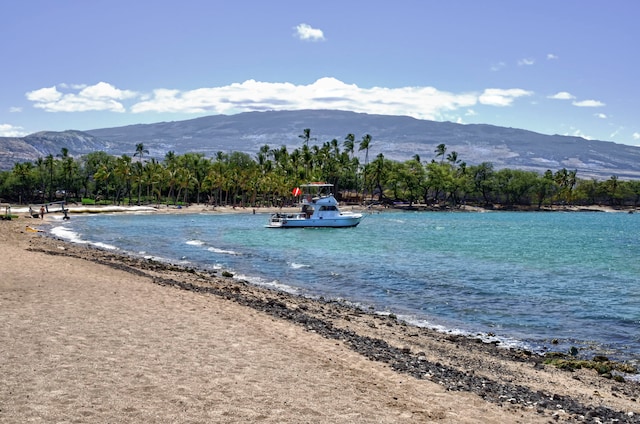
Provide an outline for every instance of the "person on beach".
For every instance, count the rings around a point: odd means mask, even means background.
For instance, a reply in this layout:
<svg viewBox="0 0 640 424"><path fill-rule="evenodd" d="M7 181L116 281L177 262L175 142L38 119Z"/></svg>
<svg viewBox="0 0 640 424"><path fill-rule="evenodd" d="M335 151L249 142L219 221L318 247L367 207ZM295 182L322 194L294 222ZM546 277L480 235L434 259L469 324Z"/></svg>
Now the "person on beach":
<svg viewBox="0 0 640 424"><path fill-rule="evenodd" d="M44 217L45 212L45 208L43 204L40 209L40 218L43 219Z"/></svg>

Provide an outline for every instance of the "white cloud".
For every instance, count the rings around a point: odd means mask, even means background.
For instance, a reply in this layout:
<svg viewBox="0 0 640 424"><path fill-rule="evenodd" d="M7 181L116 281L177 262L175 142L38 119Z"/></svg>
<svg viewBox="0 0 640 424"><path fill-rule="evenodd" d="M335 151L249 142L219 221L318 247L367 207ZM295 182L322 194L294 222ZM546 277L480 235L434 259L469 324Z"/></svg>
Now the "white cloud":
<svg viewBox="0 0 640 424"><path fill-rule="evenodd" d="M609 117L606 114L602 113L598 113L593 115L597 117L598 118L602 119L606 119Z"/></svg>
<svg viewBox="0 0 640 424"><path fill-rule="evenodd" d="M63 95L57 90L55 86L53 86L29 92L26 95L27 99L32 101L36 103L52 103L58 101Z"/></svg>
<svg viewBox="0 0 640 424"><path fill-rule="evenodd" d="M116 88L110 84L102 82L100 82L97 84L92 86L84 87L78 94L80 97L98 99L116 99L121 100L134 97L136 96L136 93L128 90L120 90Z"/></svg>
<svg viewBox="0 0 640 424"><path fill-rule="evenodd" d="M347 84L334 78L320 78L310 85L296 85L289 83L272 83L249 80L242 83L235 83L224 87L204 88L183 92L165 89L155 90L151 97L132 106L131 111L135 113L154 112L197 113L212 113L231 114L248 111L266 110L335 109L366 113L392 115L407 115L422 119L440 119L445 112L473 106L478 103L478 96L473 93L453 93L440 91L432 87L413 87L385 88L381 87L361 88L354 84Z"/></svg>
<svg viewBox="0 0 640 424"><path fill-rule="evenodd" d="M554 54L550 53L549 54L548 53L546 57L547 59L548 60L554 60L558 59L558 56Z"/></svg>
<svg viewBox="0 0 640 424"><path fill-rule="evenodd" d="M600 107L605 106L605 104L599 101L595 100L586 100L582 101L576 101L572 102L573 105L579 107Z"/></svg>
<svg viewBox="0 0 640 424"><path fill-rule="evenodd" d="M23 111L22 107L10 107L9 110L10 113L19 113Z"/></svg>
<svg viewBox="0 0 640 424"><path fill-rule="evenodd" d="M640 140L640 133L638 132L634 132L632 136L634 140Z"/></svg>
<svg viewBox="0 0 640 424"><path fill-rule="evenodd" d="M108 83L100 82L92 86L60 84L57 88L56 86L44 88L26 93L26 98L34 103L34 107L42 109L49 112L68 112L101 111L124 112L125 108L119 100L129 99L138 95L134 92L126 90L120 90ZM66 92L75 90L79 92ZM64 90L59 92L58 88Z"/></svg>
<svg viewBox="0 0 640 424"><path fill-rule="evenodd" d="M517 62L518 66L530 66L535 64L535 60L530 58L523 58Z"/></svg>
<svg viewBox="0 0 640 424"><path fill-rule="evenodd" d="M562 91L550 96L547 97L551 99L570 100L576 98L568 92L564 91Z"/></svg>
<svg viewBox="0 0 640 424"><path fill-rule="evenodd" d="M22 127L15 126L8 124L0 124L0 137L21 137L27 135L27 134L23 129Z"/></svg>
<svg viewBox="0 0 640 424"><path fill-rule="evenodd" d="M321 41L325 40L325 38L322 30L314 28L307 24L303 23L295 26L295 34L299 39L307 41Z"/></svg>
<svg viewBox="0 0 640 424"><path fill-rule="evenodd" d="M216 114L232 114L250 111L279 110L323 109L347 110L355 112L388 115L406 115L420 119L443 120L455 114L475 115L474 106L480 105L502 107L511 105L519 97L530 96L534 93L521 89L487 89L481 92L465 92L457 93L442 91L430 86L417 86L392 88L380 87L363 88L326 76L308 85L297 85L290 83L278 83L249 80L220 87L207 87L184 91L175 89L159 88L145 94L119 89L110 84L103 82L74 90L60 85L32 91L25 94L35 107L48 112L62 112L101 111L143 113Z"/></svg>
<svg viewBox="0 0 640 424"><path fill-rule="evenodd" d="M493 106L510 106L514 100L520 97L533 95L533 92L521 89L485 89L478 99L481 104Z"/></svg>

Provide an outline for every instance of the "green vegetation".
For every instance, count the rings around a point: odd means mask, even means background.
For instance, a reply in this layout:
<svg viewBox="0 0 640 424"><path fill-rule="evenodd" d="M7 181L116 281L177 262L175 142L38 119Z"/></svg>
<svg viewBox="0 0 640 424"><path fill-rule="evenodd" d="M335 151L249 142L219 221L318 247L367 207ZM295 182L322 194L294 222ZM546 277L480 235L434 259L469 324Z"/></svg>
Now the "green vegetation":
<svg viewBox="0 0 640 424"><path fill-rule="evenodd" d="M608 378L613 378L617 380L622 380L623 376L611 374L615 371L628 374L633 374L637 373L637 369L631 365L617 362L609 361L608 357L600 356L596 356L591 360L576 359L573 355L568 355L556 352L547 354L544 363L554 366L560 369L571 371L582 368L595 370L599 374Z"/></svg>
<svg viewBox="0 0 640 424"><path fill-rule="evenodd" d="M148 157L149 153L142 143L137 144L133 155L112 156L100 150L78 158L70 157L67 149L63 147L58 155L49 155L34 162L16 163L12 170L0 172L0 197L2 201L20 204L39 203L61 200L86 204L179 204L202 203L233 206L283 206L292 202L291 188L310 181L322 181L334 184L337 197L342 202L391 204L398 201L408 206L455 208L465 204L514 208L539 208L552 205L606 205L614 207L637 206L640 199L640 181L620 181L615 175L605 181L577 179L577 172L565 169L549 170L542 175L529 171L510 169L497 169L489 162L469 166L443 144L437 146L430 161L423 161L418 154L403 162L387 160L381 152L370 162L369 152L375 141L368 133L358 140L354 134L347 134L342 142L336 139L315 146L310 129L304 129L300 136L301 146L290 151L284 146L275 149L267 145L260 148L255 157L242 152L218 153L211 159L200 153L177 155L172 151L167 152L163 160Z"/></svg>

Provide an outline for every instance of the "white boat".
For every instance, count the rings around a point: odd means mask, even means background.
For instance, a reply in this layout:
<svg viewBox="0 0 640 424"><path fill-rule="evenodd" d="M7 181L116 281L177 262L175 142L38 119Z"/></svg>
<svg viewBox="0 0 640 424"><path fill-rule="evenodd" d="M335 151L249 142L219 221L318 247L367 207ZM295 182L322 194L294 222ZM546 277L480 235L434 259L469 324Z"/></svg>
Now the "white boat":
<svg viewBox="0 0 640 424"><path fill-rule="evenodd" d="M294 195L299 196L299 203L302 211L294 213L276 213L271 215L267 228L294 228L317 227L328 227L332 228L345 227L354 227L359 224L363 216L362 213L340 212L337 201L331 192L332 184L320 183L312 183L303 185L299 188L294 189Z"/></svg>

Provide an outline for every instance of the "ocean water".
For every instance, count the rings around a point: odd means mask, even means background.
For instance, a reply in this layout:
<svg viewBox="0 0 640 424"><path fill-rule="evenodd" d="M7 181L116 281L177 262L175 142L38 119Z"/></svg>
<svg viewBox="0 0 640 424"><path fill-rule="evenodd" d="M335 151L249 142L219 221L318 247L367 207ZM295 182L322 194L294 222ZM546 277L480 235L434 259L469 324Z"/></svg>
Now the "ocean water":
<svg viewBox="0 0 640 424"><path fill-rule="evenodd" d="M541 353L547 350L567 352L571 346L579 347L581 357L601 354L640 365L640 214L584 212L578 213L506 212L467 213L385 212L368 215L358 227L342 229L266 229L268 214L105 214L86 216L73 215L70 221L56 223L50 232L62 238L136 255L208 269L225 269L250 282L308 296L342 300L382 313L392 313L413 324L500 341L501 345L525 348Z"/></svg>

